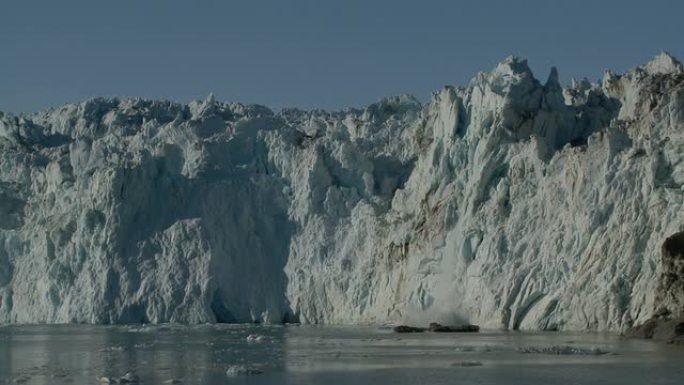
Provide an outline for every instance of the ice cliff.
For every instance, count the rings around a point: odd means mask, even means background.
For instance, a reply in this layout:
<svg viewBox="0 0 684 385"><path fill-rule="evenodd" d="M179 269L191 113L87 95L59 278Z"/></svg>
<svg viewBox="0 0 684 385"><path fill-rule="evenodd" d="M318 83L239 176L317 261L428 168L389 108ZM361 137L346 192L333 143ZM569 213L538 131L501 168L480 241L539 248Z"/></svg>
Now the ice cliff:
<svg viewBox="0 0 684 385"><path fill-rule="evenodd" d="M387 98L364 109L337 112L286 110L276 113L264 107L206 100L185 105L163 101L95 99L26 116L0 115L0 323L249 322L380 323L452 317L490 328L621 330L663 312L683 312L682 277L672 277L673 262L664 259L663 243L684 229L684 68L666 53L620 76L607 71L600 85L584 80L563 88L554 69L545 84L535 79L524 60L509 57L490 72L477 75L467 87L443 87L424 105L409 96Z"/></svg>

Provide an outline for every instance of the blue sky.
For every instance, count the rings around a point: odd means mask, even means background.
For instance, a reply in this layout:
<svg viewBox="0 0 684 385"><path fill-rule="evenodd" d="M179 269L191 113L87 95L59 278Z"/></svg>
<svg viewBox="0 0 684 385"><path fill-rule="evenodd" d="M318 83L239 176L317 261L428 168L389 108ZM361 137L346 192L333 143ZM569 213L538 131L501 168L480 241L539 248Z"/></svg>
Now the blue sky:
<svg viewBox="0 0 684 385"><path fill-rule="evenodd" d="M217 99L265 104L274 108L289 107L337 109L346 106L362 106L388 95L411 93L424 100L444 84L464 84L479 71L489 70L510 53L527 58L538 79L545 79L551 66L556 64L565 83L573 77L599 78L604 69L624 70L645 62L664 49L680 58L684 57L684 1L540 0L393 1L257 0L244 1L172 0L61 0L4 0L0 16L0 111L27 112L95 96L135 96L170 99L185 102L215 92Z"/></svg>

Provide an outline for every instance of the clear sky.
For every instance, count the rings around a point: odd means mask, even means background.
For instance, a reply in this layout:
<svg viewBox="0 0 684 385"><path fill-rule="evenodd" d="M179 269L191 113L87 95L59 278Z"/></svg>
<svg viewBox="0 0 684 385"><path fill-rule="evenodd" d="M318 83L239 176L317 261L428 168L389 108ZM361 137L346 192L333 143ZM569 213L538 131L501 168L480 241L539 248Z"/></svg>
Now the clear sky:
<svg viewBox="0 0 684 385"><path fill-rule="evenodd" d="M385 0L257 0L233 1L186 0L3 0L0 10L0 111L27 112L95 96L136 96L171 99L184 102L205 97L211 91L221 100L266 104L272 108L291 107L337 109L346 106L361 106L386 96L409 92L424 100L444 84L464 84L479 71L489 70L510 53L528 58L535 75L544 81L551 65L557 65L564 83L575 77L599 78L605 68L621 71L645 62L664 49L684 59L684 0Z"/></svg>

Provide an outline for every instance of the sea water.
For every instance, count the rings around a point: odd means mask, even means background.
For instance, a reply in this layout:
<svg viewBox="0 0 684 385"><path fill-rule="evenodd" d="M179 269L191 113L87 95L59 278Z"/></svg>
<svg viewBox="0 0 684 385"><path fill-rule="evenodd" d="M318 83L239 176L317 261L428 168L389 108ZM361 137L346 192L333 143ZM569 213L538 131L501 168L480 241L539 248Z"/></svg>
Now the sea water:
<svg viewBox="0 0 684 385"><path fill-rule="evenodd" d="M684 384L684 347L643 340L627 340L611 334L547 332L535 333L491 331L461 334L420 333L414 334L395 334L389 328L232 325L219 324L196 326L162 325L98 326L75 325L53 326L0 326L0 384L88 384L137 382L141 384L323 384L327 385L398 384L542 384L546 385L561 384Z"/></svg>

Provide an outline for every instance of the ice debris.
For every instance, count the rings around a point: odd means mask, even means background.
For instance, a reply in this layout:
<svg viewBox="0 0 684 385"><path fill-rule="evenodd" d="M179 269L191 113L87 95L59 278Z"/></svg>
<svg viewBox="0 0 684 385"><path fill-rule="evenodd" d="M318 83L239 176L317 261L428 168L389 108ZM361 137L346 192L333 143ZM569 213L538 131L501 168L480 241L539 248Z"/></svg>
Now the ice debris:
<svg viewBox="0 0 684 385"><path fill-rule="evenodd" d="M97 379L101 384L139 384L140 380L138 376L133 372L128 372L122 376L117 378L113 377L102 376Z"/></svg>
<svg viewBox="0 0 684 385"><path fill-rule="evenodd" d="M246 341L250 343L259 343L267 341L267 337L263 335L259 335L251 334L246 337Z"/></svg>
<svg viewBox="0 0 684 385"><path fill-rule="evenodd" d="M241 365L234 365L229 367L226 371L226 375L229 377L244 376L248 376L262 374L263 372L262 370L255 368L249 367L245 365L239 364Z"/></svg>
<svg viewBox="0 0 684 385"><path fill-rule="evenodd" d="M561 355L603 355L608 353L596 347L586 348L582 348L565 345L557 345L549 347L536 347L534 346L522 347L516 350L521 353L532 354Z"/></svg>

